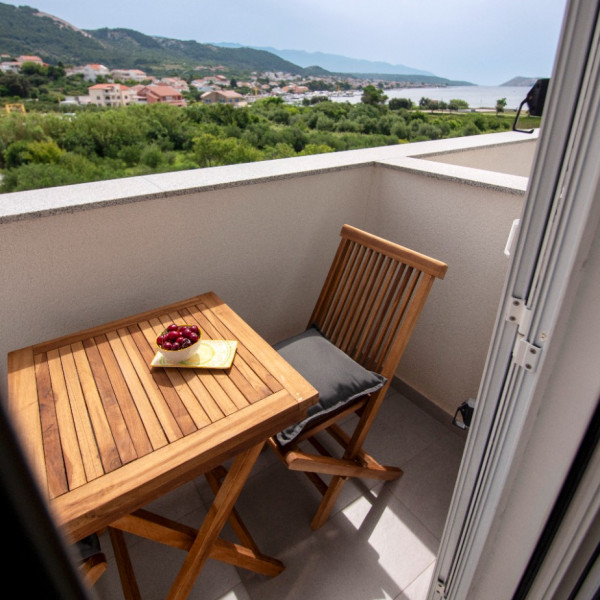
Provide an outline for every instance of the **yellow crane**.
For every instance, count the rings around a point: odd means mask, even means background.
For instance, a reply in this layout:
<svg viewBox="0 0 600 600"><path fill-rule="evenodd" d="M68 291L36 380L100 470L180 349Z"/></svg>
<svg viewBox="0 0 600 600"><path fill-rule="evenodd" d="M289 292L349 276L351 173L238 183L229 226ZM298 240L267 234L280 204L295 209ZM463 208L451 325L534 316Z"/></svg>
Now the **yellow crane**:
<svg viewBox="0 0 600 600"><path fill-rule="evenodd" d="M5 109L7 114L9 114L12 112L17 112L26 113L25 109L24 104L20 103L11 103L5 105Z"/></svg>

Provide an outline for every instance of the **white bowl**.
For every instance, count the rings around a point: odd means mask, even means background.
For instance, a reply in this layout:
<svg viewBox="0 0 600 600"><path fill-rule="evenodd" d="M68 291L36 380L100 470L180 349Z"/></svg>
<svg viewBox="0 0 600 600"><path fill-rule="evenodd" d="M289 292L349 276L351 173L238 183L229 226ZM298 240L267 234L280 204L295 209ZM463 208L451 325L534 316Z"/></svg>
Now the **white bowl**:
<svg viewBox="0 0 600 600"><path fill-rule="evenodd" d="M168 350L160 347L155 340L155 344L158 351L169 363L176 363L184 361L188 359L198 351L203 331L199 330L199 339L188 347L176 350Z"/></svg>

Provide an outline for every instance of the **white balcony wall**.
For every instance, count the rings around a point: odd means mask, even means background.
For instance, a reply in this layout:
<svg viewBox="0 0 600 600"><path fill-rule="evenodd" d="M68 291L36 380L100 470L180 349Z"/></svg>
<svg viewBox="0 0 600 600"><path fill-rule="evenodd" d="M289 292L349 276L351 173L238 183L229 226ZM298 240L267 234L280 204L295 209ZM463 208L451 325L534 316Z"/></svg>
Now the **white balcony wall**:
<svg viewBox="0 0 600 600"><path fill-rule="evenodd" d="M519 217L524 198L522 194L490 187L483 188L464 181L438 178L431 174L380 169L376 190L378 216L377 233L382 236L448 263L448 271L444 280L436 282L398 370L398 376L411 387L449 413L453 413L461 403L476 396L487 353L509 260L504 251L513 221Z"/></svg>
<svg viewBox="0 0 600 600"><path fill-rule="evenodd" d="M215 291L269 341L274 342L305 327L337 244L342 223L354 224L449 263L447 279L436 283L398 373L402 379L449 414L460 402L476 394L508 261L503 251L512 220L519 216L526 179L409 158L419 150L432 150L432 142L402 146L129 179L10 194L0 196L0 228L2 244L0 323L0 354L38 342L210 290ZM3 395L6 391L6 357L0 367Z"/></svg>
<svg viewBox="0 0 600 600"><path fill-rule="evenodd" d="M492 171L521 176L528 178L536 146L529 139L518 143L473 148L420 157L432 161Z"/></svg>

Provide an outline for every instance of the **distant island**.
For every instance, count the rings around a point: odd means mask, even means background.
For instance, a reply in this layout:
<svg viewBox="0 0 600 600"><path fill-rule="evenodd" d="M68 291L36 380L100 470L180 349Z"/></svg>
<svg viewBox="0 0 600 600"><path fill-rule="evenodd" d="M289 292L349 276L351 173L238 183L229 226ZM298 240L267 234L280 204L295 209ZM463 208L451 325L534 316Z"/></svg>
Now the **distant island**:
<svg viewBox="0 0 600 600"><path fill-rule="evenodd" d="M529 77L517 76L502 84L501 83L501 87L532 87L536 83L539 78L537 77Z"/></svg>

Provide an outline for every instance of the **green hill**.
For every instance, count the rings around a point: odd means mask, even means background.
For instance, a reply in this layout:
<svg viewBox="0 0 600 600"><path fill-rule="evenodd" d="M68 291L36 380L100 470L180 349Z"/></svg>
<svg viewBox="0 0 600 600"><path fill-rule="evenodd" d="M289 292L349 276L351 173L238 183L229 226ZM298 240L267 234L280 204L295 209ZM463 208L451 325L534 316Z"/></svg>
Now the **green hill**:
<svg viewBox="0 0 600 600"><path fill-rule="evenodd" d="M232 71L282 71L298 74L305 72L302 68L266 51L244 48L222 48L193 41L186 41L150 36L128 29L104 29L84 31L52 15L48 15L28 6L16 6L0 3L0 53L13 56L26 55L37 55L50 64L77 65L91 63L100 63L110 68L139 68L151 72L193 68L199 64L210 66L222 65Z"/></svg>

